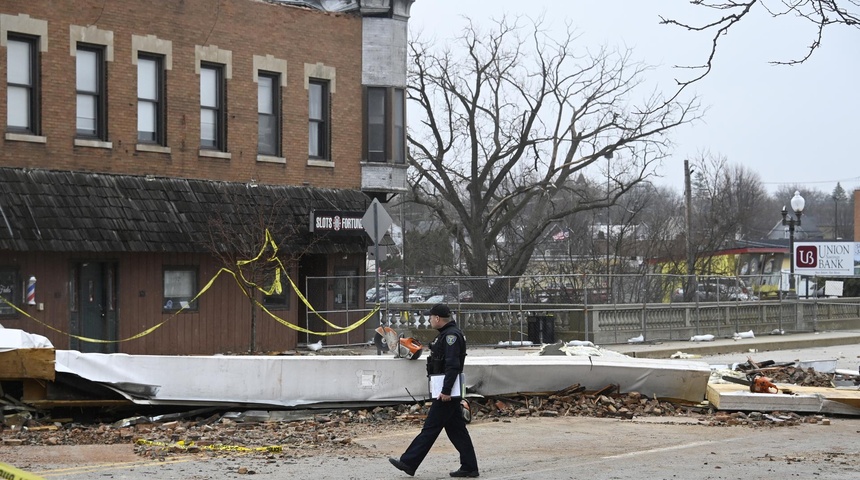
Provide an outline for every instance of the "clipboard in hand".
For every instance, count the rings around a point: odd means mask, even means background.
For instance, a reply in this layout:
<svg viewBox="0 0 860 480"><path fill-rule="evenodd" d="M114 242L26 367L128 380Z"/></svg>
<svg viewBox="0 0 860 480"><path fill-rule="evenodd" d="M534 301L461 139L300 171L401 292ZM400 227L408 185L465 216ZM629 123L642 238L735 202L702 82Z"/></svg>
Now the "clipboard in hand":
<svg viewBox="0 0 860 480"><path fill-rule="evenodd" d="M434 399L438 398L441 393L445 376L444 374L436 374L434 375L429 375L429 385L430 397ZM456 377L456 378L451 391L451 396L461 398L465 396L465 378L463 372Z"/></svg>

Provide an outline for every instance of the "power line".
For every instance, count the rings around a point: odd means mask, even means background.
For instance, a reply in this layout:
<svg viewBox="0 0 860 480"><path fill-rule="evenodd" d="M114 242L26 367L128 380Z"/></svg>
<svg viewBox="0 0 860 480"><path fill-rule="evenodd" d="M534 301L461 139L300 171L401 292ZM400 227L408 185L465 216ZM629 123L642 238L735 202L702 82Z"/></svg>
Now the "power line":
<svg viewBox="0 0 860 480"><path fill-rule="evenodd" d="M851 181L860 181L860 176L855 177L845 178L832 180L810 181L807 180L795 182L761 182L762 184L769 185L791 185L814 184L818 184L842 182Z"/></svg>

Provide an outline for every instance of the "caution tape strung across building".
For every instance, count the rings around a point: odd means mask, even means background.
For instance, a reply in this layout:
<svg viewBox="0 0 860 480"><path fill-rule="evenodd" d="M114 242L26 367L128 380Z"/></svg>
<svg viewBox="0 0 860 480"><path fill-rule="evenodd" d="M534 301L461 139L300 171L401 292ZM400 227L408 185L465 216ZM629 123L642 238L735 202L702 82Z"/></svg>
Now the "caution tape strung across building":
<svg viewBox="0 0 860 480"><path fill-rule="evenodd" d="M379 311L380 307L378 302L369 313L354 323L345 327L339 326L331 322L318 313L308 300L301 292L289 275L281 260L277 257L278 247L267 228L264 242L256 257L246 260L237 260L236 265L236 271L226 268L221 268L187 304L189 306L209 290L217 279L224 273L231 275L241 290L256 306L279 323L298 332L321 336L344 334L356 329L365 323ZM310 330L285 320L273 313L254 297L245 286L249 287L260 292L264 295L270 295L283 292L282 279L282 271L299 300L312 312L334 331L319 332ZM153 326L127 338L115 340L107 340L75 335L52 326L32 316L1 296L0 301L8 305L22 315L57 333L85 342L106 344L111 343L122 343L138 339L148 335L173 319L188 307L184 306L175 312L167 319ZM272 286L266 289L245 277L242 267L260 261L268 248L271 248L271 255L263 261L270 263L276 263L275 276Z"/></svg>

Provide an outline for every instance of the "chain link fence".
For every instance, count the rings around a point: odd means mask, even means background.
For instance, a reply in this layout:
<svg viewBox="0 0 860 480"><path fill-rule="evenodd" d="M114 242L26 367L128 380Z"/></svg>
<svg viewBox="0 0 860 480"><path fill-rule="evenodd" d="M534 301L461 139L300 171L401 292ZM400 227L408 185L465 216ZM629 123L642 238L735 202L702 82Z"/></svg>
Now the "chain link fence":
<svg viewBox="0 0 860 480"><path fill-rule="evenodd" d="M822 288L805 280L796 282L798 295L789 297L787 275L764 275L736 277L641 274L592 274L495 277L381 276L378 287L373 277L314 277L306 280L307 295L320 317L308 310L306 315L308 328L315 331L331 330L319 317L331 318L335 324L345 327L363 318L378 304L381 310L360 329L326 338L326 345L371 343L378 325L390 326L403 335L428 343L435 335L424 312L435 303L449 303L471 344L482 345L514 346L586 339L597 343L623 343L638 336L643 341L670 340L689 340L692 335L712 334L720 338L751 330L757 334L791 331L814 331L823 327L842 328L860 324L860 306L854 298L822 298ZM318 338L306 335L308 344Z"/></svg>

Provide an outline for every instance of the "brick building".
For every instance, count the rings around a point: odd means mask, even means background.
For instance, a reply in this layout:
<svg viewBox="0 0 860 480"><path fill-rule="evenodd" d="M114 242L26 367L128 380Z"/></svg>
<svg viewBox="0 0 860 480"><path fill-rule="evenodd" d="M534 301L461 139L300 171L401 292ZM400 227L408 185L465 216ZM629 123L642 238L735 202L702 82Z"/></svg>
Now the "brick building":
<svg viewBox="0 0 860 480"><path fill-rule="evenodd" d="M317 311L361 309L367 235L352 220L361 217L374 197L384 202L405 190L405 105L407 21L412 0L277 0L95 1L5 0L0 5L0 123L4 134L0 151L0 292L0 324L45 335L59 348L141 354L207 354L230 351L279 351L322 338L306 332L335 331L307 309L303 295ZM255 257L269 229L287 274L302 295L298 295L285 279L283 292L255 293L255 307L233 276L217 273L225 267L237 274L236 261ZM275 281L274 261L243 267L242 274L267 289ZM363 329L323 338L327 344L363 342ZM363 316L360 312L325 319L346 327ZM27 296L32 277L36 279L34 299Z"/></svg>

